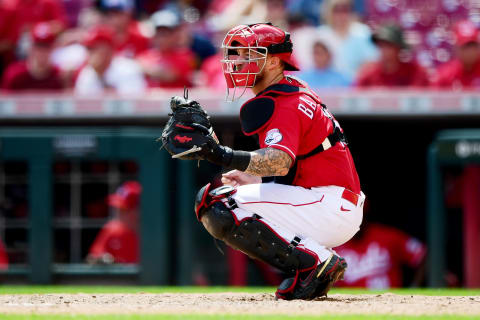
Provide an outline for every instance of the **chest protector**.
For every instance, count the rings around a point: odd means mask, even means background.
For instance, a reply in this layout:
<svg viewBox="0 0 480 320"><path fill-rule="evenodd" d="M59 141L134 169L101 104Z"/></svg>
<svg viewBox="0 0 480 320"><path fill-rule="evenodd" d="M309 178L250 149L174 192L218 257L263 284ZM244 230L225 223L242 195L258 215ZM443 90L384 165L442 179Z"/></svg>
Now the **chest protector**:
<svg viewBox="0 0 480 320"><path fill-rule="evenodd" d="M240 111L240 116L242 131L249 136L257 134L263 128L269 124L275 109L276 98L280 96L303 95L307 95L323 108L324 114L329 118L332 123L333 131L323 141L319 141L317 146L305 154L297 155L294 165L290 169L286 176L266 177L262 178L263 182L272 182L283 184L291 185L295 178L299 161L304 160L328 149L340 142L347 146L347 141L345 136L338 123L329 112L325 104L322 103L316 94L312 93L307 87L299 85L295 85L293 81L292 84L276 84L269 87L254 98L246 102L242 107Z"/></svg>

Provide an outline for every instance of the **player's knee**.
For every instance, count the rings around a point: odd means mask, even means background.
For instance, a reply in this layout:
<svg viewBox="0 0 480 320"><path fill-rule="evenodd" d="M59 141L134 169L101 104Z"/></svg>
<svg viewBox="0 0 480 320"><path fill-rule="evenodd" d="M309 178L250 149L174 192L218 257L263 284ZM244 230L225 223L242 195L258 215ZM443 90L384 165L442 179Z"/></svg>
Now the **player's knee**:
<svg viewBox="0 0 480 320"><path fill-rule="evenodd" d="M231 200L230 195L234 193L235 189L231 187L221 187L210 191L210 183L199 190L195 200L195 210L198 220L202 222L207 231L214 237L218 239L223 240L227 234L229 234L235 226L235 220L231 211L222 200L223 199Z"/></svg>
<svg viewBox="0 0 480 320"><path fill-rule="evenodd" d="M232 230L235 226L235 220L232 214L225 204L221 202L215 202L205 210L202 216L201 221L204 226L209 233L215 238L222 240L232 232Z"/></svg>
<svg viewBox="0 0 480 320"><path fill-rule="evenodd" d="M197 194L195 198L195 202L194 209L198 220L200 221L203 213L207 207L210 201L209 192L211 187L210 183L200 189Z"/></svg>

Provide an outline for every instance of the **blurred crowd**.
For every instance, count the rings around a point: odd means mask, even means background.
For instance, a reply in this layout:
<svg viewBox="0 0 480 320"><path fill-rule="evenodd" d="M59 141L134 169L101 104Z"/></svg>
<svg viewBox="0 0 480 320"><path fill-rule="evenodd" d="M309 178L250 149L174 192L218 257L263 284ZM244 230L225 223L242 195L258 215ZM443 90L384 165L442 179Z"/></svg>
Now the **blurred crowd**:
<svg viewBox="0 0 480 320"><path fill-rule="evenodd" d="M401 0L141 0L0 0L0 73L2 89L7 91L30 90L68 90L80 95L88 95L112 92L123 94L140 94L156 88L206 87L220 92L226 87L220 62L222 55L219 48L225 33L235 25L269 21L291 33L294 46L294 56L303 71L293 75L305 80L315 89L338 87L440 87L455 90L480 88L480 46L479 41L480 1L437 0L425 1Z"/></svg>

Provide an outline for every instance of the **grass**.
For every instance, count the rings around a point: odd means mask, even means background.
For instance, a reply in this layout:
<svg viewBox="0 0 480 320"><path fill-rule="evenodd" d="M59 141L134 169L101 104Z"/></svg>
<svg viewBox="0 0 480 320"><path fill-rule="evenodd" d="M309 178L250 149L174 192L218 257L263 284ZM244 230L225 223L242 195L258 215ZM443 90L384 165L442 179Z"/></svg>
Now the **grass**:
<svg viewBox="0 0 480 320"><path fill-rule="evenodd" d="M0 315L2 320L168 320L227 320L274 320L278 319L297 320L312 320L316 319L329 320L414 320L449 320L458 319L463 320L478 319L478 317L468 316L445 315L441 316L403 316L381 315L338 315L316 316L305 316L255 315L89 315L4 315Z"/></svg>
<svg viewBox="0 0 480 320"><path fill-rule="evenodd" d="M269 293L273 293L276 289L272 287L182 287L178 286L174 287L154 286L59 286L39 286L35 285L27 286L4 286L0 285L0 294L36 294L59 293L137 293L141 292L148 293L204 293L227 292ZM451 289L405 289L375 290L334 288L329 294L379 294L387 292L404 295L450 296L473 296L480 295L480 289L463 289L459 288Z"/></svg>

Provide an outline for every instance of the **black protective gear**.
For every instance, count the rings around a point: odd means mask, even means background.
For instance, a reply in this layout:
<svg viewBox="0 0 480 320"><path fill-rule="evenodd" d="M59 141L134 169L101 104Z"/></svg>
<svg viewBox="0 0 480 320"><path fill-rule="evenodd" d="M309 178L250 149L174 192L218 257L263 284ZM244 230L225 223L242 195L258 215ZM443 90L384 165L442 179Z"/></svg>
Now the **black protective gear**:
<svg viewBox="0 0 480 320"><path fill-rule="evenodd" d="M283 281L278 288L275 294L277 299L290 300L298 299L307 300L311 300L318 297L326 296L330 289L337 280L342 279L347 266L345 259L334 254L332 254L329 258L320 264L313 270L307 273L301 275L298 273L293 277L288 278Z"/></svg>
<svg viewBox="0 0 480 320"><path fill-rule="evenodd" d="M252 258L255 258L275 267L287 274L291 276L295 275L299 272L314 269L318 260L316 255L308 251L301 249L296 246L300 240L297 236L289 242L280 236L260 217L256 215L237 221L235 216L232 211L236 206L235 202L230 196L235 192L233 191L216 195L216 189L208 193L208 187L204 187L200 191L196 198L196 208L197 216L211 235L215 238L223 241L228 245L233 248L243 252Z"/></svg>
<svg viewBox="0 0 480 320"><path fill-rule="evenodd" d="M174 158L178 158L184 160L206 160L217 165L233 169L244 170L248 167L250 160L250 153L243 151L234 151L230 148L226 146L220 145L211 125L210 118L198 102L181 97L177 96L171 98L170 104L172 112L161 136L162 145Z"/></svg>
<svg viewBox="0 0 480 320"><path fill-rule="evenodd" d="M208 114L203 109L198 102L182 97L176 96L171 98L170 103L171 111L170 118L165 126L161 137L162 145L173 157L185 160L190 160L195 159L200 160L206 157L201 156L201 152L206 154L218 144L218 140L211 125Z"/></svg>

